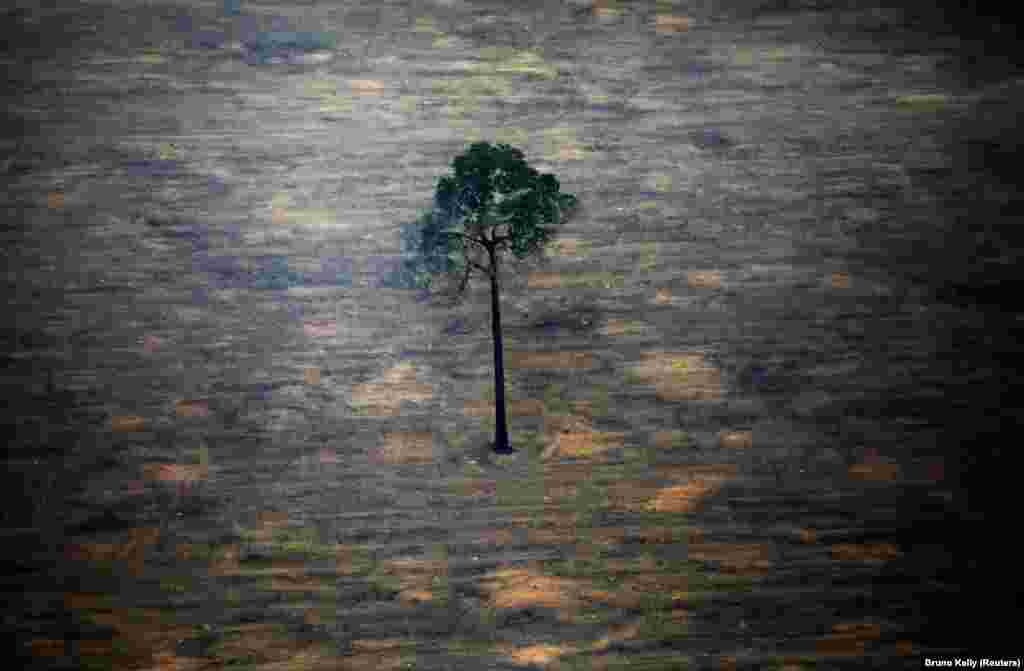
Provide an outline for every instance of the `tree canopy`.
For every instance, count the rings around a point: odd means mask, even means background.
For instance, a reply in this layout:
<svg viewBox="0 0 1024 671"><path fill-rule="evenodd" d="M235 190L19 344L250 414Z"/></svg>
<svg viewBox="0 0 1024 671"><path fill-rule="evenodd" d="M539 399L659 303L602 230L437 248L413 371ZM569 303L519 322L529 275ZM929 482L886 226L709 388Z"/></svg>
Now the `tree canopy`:
<svg viewBox="0 0 1024 671"><path fill-rule="evenodd" d="M490 260L498 252L507 250L520 260L540 250L553 237L554 229L578 203L574 195L561 193L559 180L553 175L540 173L526 163L523 152L508 145L477 142L453 160L451 173L440 178L437 184L432 208L420 215L416 221L403 226L400 232L402 263L386 284L395 287L431 287L435 276L444 273L462 276L461 291L474 268L488 275L496 269L490 262L485 265L481 252Z"/></svg>

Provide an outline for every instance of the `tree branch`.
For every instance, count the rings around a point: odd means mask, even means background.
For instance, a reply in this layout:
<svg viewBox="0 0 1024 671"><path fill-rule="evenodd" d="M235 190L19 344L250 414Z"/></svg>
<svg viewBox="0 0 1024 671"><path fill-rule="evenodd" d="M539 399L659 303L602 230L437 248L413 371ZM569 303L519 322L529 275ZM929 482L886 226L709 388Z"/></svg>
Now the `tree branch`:
<svg viewBox="0 0 1024 671"><path fill-rule="evenodd" d="M467 263L465 272L462 279L458 290L458 294L462 294L467 286L470 273L470 268L471 266Z"/></svg>
<svg viewBox="0 0 1024 671"><path fill-rule="evenodd" d="M453 231L442 231L442 234L447 235L458 236L476 243L486 248L488 247L489 243L488 241L471 236L466 234Z"/></svg>

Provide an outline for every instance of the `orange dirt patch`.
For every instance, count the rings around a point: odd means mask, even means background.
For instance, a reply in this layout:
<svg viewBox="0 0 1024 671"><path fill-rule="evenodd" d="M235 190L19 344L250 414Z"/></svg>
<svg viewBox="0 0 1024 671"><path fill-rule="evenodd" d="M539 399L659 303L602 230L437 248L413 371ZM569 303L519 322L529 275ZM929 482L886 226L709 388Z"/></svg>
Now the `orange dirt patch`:
<svg viewBox="0 0 1024 671"><path fill-rule="evenodd" d="M574 484L556 481L545 481L545 502L563 502L576 496L578 491L578 486Z"/></svg>
<svg viewBox="0 0 1024 671"><path fill-rule="evenodd" d="M276 511L266 511L258 514L255 526L251 531L254 539L259 542L270 542L273 538L274 532L287 526L288 522L288 517L287 513Z"/></svg>
<svg viewBox="0 0 1024 671"><path fill-rule="evenodd" d="M209 413L208 401L198 400L181 400L177 402L175 407L177 416L184 418L196 418L207 417Z"/></svg>
<svg viewBox="0 0 1024 671"><path fill-rule="evenodd" d="M433 459L433 434L429 432L394 432L385 434L382 456L386 463L430 463Z"/></svg>
<svg viewBox="0 0 1024 671"><path fill-rule="evenodd" d="M899 473L899 465L886 463L863 463L850 466L849 471L849 477L854 480L871 481L890 481L895 479Z"/></svg>
<svg viewBox="0 0 1024 671"><path fill-rule="evenodd" d="M565 462L556 464L545 464L544 469L544 479L545 487L574 487L590 478L593 474L594 464L587 462Z"/></svg>
<svg viewBox="0 0 1024 671"><path fill-rule="evenodd" d="M648 352L642 354L640 363L633 369L640 380L655 387L657 395L664 400L717 400L721 394L721 371L706 362L704 355L697 353L680 353Z"/></svg>
<svg viewBox="0 0 1024 671"><path fill-rule="evenodd" d="M577 517L576 513L570 512L564 512L554 509L545 509L542 516L541 521L542 528L552 529L560 533L571 533L575 528L577 524Z"/></svg>
<svg viewBox="0 0 1024 671"><path fill-rule="evenodd" d="M895 651L898 656L907 657L914 655L916 650L915 646L912 641L904 640L898 640L894 645Z"/></svg>
<svg viewBox="0 0 1024 671"><path fill-rule="evenodd" d="M855 635L867 640L875 640L880 638L881 634L881 629L879 625L872 623L844 623L834 625L833 632L849 635Z"/></svg>
<svg viewBox="0 0 1024 671"><path fill-rule="evenodd" d="M63 602L66 610L88 610L105 609L108 607L105 603L103 595L95 593L65 592Z"/></svg>
<svg viewBox="0 0 1024 671"><path fill-rule="evenodd" d="M546 668L556 665L559 657L575 652L575 647L564 645L539 644L518 648L505 644L496 645L496 651L510 660L513 664L526 666L534 665Z"/></svg>
<svg viewBox="0 0 1024 671"><path fill-rule="evenodd" d="M556 545L564 543L576 543L576 538L575 527L571 527L566 529L548 528L529 528L527 531L527 541L532 545Z"/></svg>
<svg viewBox="0 0 1024 671"><path fill-rule="evenodd" d="M282 592L297 592L316 591L321 584L319 580L306 574L306 561L293 561L275 560L272 564L270 573L271 579L271 590Z"/></svg>
<svg viewBox="0 0 1024 671"><path fill-rule="evenodd" d="M672 449L683 432L679 431L660 431L654 433L654 444L657 449Z"/></svg>
<svg viewBox="0 0 1024 671"><path fill-rule="evenodd" d="M688 287L698 289L717 289L721 287L721 273L717 271L692 271L688 273Z"/></svg>
<svg viewBox="0 0 1024 671"><path fill-rule="evenodd" d="M209 469L207 465L198 464L163 464L151 463L142 465L143 479L147 481L162 482L198 482L208 479Z"/></svg>
<svg viewBox="0 0 1024 671"><path fill-rule="evenodd" d="M719 439L719 446L723 449L748 449L752 447L753 443L753 439L752 432L748 431L725 431L720 434Z"/></svg>
<svg viewBox="0 0 1024 671"><path fill-rule="evenodd" d="M222 577L238 575L240 572L240 548L238 544L223 546L220 550L219 555L212 559L209 570L210 575Z"/></svg>
<svg viewBox="0 0 1024 671"><path fill-rule="evenodd" d="M601 651L606 649L616 642L634 639L640 634L640 626L636 623L628 623L610 627L607 635L603 637L594 643L593 648L596 651Z"/></svg>
<svg viewBox="0 0 1024 671"><path fill-rule="evenodd" d="M111 418L111 429L115 432L136 432L145 430L146 426L146 420L139 416L116 416Z"/></svg>
<svg viewBox="0 0 1024 671"><path fill-rule="evenodd" d="M65 607L90 611L89 618L96 624L114 629L114 638L82 641L78 644L82 657L99 657L111 659L114 668L153 668L163 656L173 655L177 641L194 633L192 627L184 625L168 625L163 612L153 609L129 609L104 605L99 599L99 595L69 594L65 596ZM113 644L115 639L124 646L115 652Z"/></svg>
<svg viewBox="0 0 1024 671"><path fill-rule="evenodd" d="M570 579L548 576L533 567L529 569L504 569L493 573L483 579L480 586L489 594L489 601L493 607L501 609L519 609L531 607L549 608L558 611L560 619L570 619L579 608L583 589L578 582Z"/></svg>
<svg viewBox="0 0 1024 671"><path fill-rule="evenodd" d="M308 367L304 369L304 382L308 385L319 385L321 381L321 369L314 367Z"/></svg>
<svg viewBox="0 0 1024 671"><path fill-rule="evenodd" d="M724 572L747 575L761 575L771 568L770 547L764 544L737 544L715 543L690 544L688 550L689 558L693 560L713 562L719 564Z"/></svg>
<svg viewBox="0 0 1024 671"><path fill-rule="evenodd" d="M580 521L576 513L568 513L546 509L540 519L538 527L528 527L527 532L528 542L543 545L551 545L577 542L577 528ZM527 521L522 519L522 525L526 526Z"/></svg>
<svg viewBox="0 0 1024 671"><path fill-rule="evenodd" d="M659 490L653 498L644 505L644 510L659 512L693 512L703 499L715 493L719 490L724 478L712 477L695 477L685 484L672 486Z"/></svg>
<svg viewBox="0 0 1024 671"><path fill-rule="evenodd" d="M656 32L660 34L669 34L680 33L688 31L691 25L691 19L687 16L660 14L656 18Z"/></svg>
<svg viewBox="0 0 1024 671"><path fill-rule="evenodd" d="M359 568L356 564L356 559L358 556L359 547L338 543L335 547L335 553L336 571L342 575L353 575L359 572Z"/></svg>
<svg viewBox="0 0 1024 671"><path fill-rule="evenodd" d="M462 496L472 498L493 497L497 492L497 484L495 480L491 479L465 479L457 482L457 492Z"/></svg>
<svg viewBox="0 0 1024 671"><path fill-rule="evenodd" d="M644 592L626 583L623 583L620 590L616 591L593 589L586 591L586 598L592 602L599 602L614 608L633 609L638 608L642 605L643 601Z"/></svg>
<svg viewBox="0 0 1024 671"><path fill-rule="evenodd" d="M596 545L607 546L615 545L623 543L625 539L625 529L621 527L614 527L608 528L598 527L592 529L590 533L590 542Z"/></svg>
<svg viewBox="0 0 1024 671"><path fill-rule="evenodd" d="M178 543L175 547L175 556L178 561L191 561L197 554L195 545L190 543Z"/></svg>
<svg viewBox="0 0 1024 671"><path fill-rule="evenodd" d="M843 634L839 633L830 635L818 640L816 647L817 654L821 657L860 657L864 655L867 641L861 639L855 635Z"/></svg>
<svg viewBox="0 0 1024 671"><path fill-rule="evenodd" d="M66 199L64 194L61 192L50 192L47 197L47 206L51 209L56 210L60 210L64 208Z"/></svg>
<svg viewBox="0 0 1024 671"><path fill-rule="evenodd" d="M92 543L72 544L68 545L68 554L71 558L82 559L90 561L113 561L126 562L130 571L137 576L142 572L147 550L156 543L159 537L159 529L155 527L143 527L130 530L126 541L119 543Z"/></svg>
<svg viewBox="0 0 1024 671"><path fill-rule="evenodd" d="M384 90L384 86L383 82L376 80L371 80L359 79L351 81L351 87L354 93L358 95L373 96L381 95Z"/></svg>
<svg viewBox="0 0 1024 671"><path fill-rule="evenodd" d="M265 511L257 514L257 523L261 529L274 529L281 528L287 525L289 518L287 513L280 511Z"/></svg>
<svg viewBox="0 0 1024 671"><path fill-rule="evenodd" d="M271 207L271 220L273 225L280 226L288 224L290 221L289 213L287 208L278 206Z"/></svg>
<svg viewBox="0 0 1024 671"><path fill-rule="evenodd" d="M574 458L595 458L617 447L621 447L624 440L624 434L592 431L569 431L556 434L542 456L546 459L559 457Z"/></svg>
<svg viewBox="0 0 1024 671"><path fill-rule="evenodd" d="M879 625L857 623L835 625L832 633L817 642L817 655L824 657L858 657L864 655L866 644L880 638L881 632Z"/></svg>
<svg viewBox="0 0 1024 671"><path fill-rule="evenodd" d="M613 337L627 334L629 322L621 319L609 319L602 330L604 335Z"/></svg>
<svg viewBox="0 0 1024 671"><path fill-rule="evenodd" d="M571 238L559 238L551 243L548 248L551 253L560 256L574 257L579 255L583 246L579 239Z"/></svg>
<svg viewBox="0 0 1024 671"><path fill-rule="evenodd" d="M358 653L363 653L382 652L399 649L403 642L401 639L362 639L352 641L351 645L354 651Z"/></svg>
<svg viewBox="0 0 1024 671"><path fill-rule="evenodd" d="M676 533L674 529L670 527L646 527L641 530L641 541L646 544L670 544L676 542Z"/></svg>
<svg viewBox="0 0 1024 671"><path fill-rule="evenodd" d="M29 645L32 655L39 657L59 657L65 654L65 640L43 639L33 639Z"/></svg>
<svg viewBox="0 0 1024 671"><path fill-rule="evenodd" d="M832 274L831 281L832 288L837 289L849 289L851 286L851 278L848 272L837 272Z"/></svg>
<svg viewBox="0 0 1024 671"><path fill-rule="evenodd" d="M656 289L655 300L656 304L667 304L671 303L672 299L672 293L670 289L666 288Z"/></svg>
<svg viewBox="0 0 1024 671"><path fill-rule="evenodd" d="M384 372L378 381L354 386L352 392L352 401L365 407L368 413L375 416L393 416L399 411L401 401L420 402L433 398L433 387L425 384L416 384L416 370L408 363L402 363Z"/></svg>
<svg viewBox="0 0 1024 671"><path fill-rule="evenodd" d="M718 664L718 671L736 671L738 661L737 657L729 655L724 655L719 657Z"/></svg>
<svg viewBox="0 0 1024 671"><path fill-rule="evenodd" d="M503 546L512 544L517 540L515 535L510 529L494 529L482 535L478 542L483 545Z"/></svg>
<svg viewBox="0 0 1024 671"><path fill-rule="evenodd" d="M583 149L573 144L567 144L560 147L558 155L559 159L563 161L582 160L585 155Z"/></svg>
<svg viewBox="0 0 1024 671"><path fill-rule="evenodd" d="M575 415L545 415L544 420L544 449L541 456L542 461L558 457L586 458L597 457L608 451L622 446L624 442L624 433L593 431L591 427L592 410L589 402L574 402Z"/></svg>
<svg viewBox="0 0 1024 671"><path fill-rule="evenodd" d="M644 510L646 504L659 494L662 488L655 481L632 480L634 481L623 481L610 483L607 490L609 504L612 509L640 512Z"/></svg>
<svg viewBox="0 0 1024 671"><path fill-rule="evenodd" d="M113 652L113 644L112 640L95 639L93 640L80 640L78 644L79 654L83 657L103 657L108 658L112 656Z"/></svg>
<svg viewBox="0 0 1024 671"><path fill-rule="evenodd" d="M832 546L831 551L833 560L848 561L879 562L889 561L898 557L902 554L895 545L886 543L878 544L839 544Z"/></svg>
<svg viewBox="0 0 1024 671"><path fill-rule="evenodd" d="M465 401L463 413L469 417L495 417L495 403L491 401L481 400Z"/></svg>
<svg viewBox="0 0 1024 671"><path fill-rule="evenodd" d="M586 422L591 422L593 419L593 405L591 401L588 400L572 401L573 414L577 417Z"/></svg>
<svg viewBox="0 0 1024 671"><path fill-rule="evenodd" d="M688 589L688 577L684 575L666 573L655 569L644 571L638 571L632 574L625 574L623 585L625 589L640 593L662 593L666 594L679 593L686 593Z"/></svg>
<svg viewBox="0 0 1024 671"><path fill-rule="evenodd" d="M510 352L507 356L507 366L511 369L541 369L545 370L560 369L585 369L593 366L593 355L586 352Z"/></svg>
<svg viewBox="0 0 1024 671"><path fill-rule="evenodd" d="M528 274L527 283L528 288L533 289L555 289L561 287L561 276L559 273L541 272L532 272Z"/></svg>
<svg viewBox="0 0 1024 671"><path fill-rule="evenodd" d="M621 10L613 0L595 0L592 4L592 10L595 16L607 18L617 16L621 14Z"/></svg>
<svg viewBox="0 0 1024 671"><path fill-rule="evenodd" d="M447 576L447 562L440 560L402 559L382 562L383 569L386 574L396 576L399 581L399 598L401 602L408 604L431 601L433 597L432 589L434 578Z"/></svg>
<svg viewBox="0 0 1024 671"><path fill-rule="evenodd" d="M550 439L562 433L589 431L591 427L589 418L578 414L566 415L559 415L552 414L544 416L543 430L546 438Z"/></svg>
<svg viewBox="0 0 1024 671"><path fill-rule="evenodd" d="M383 641L379 643L390 645L374 648L360 649L373 641L353 641L353 647L357 650L354 654L338 660L340 664L334 668L344 671L378 671L382 670L389 671L401 668L401 650L399 642Z"/></svg>
<svg viewBox="0 0 1024 671"><path fill-rule="evenodd" d="M622 560L610 559L606 560L606 566L607 570L610 574L619 575L633 574L635 572L648 573L657 571L657 563L652 557L644 557L636 560Z"/></svg>
<svg viewBox="0 0 1024 671"><path fill-rule="evenodd" d="M686 482L696 480L711 483L721 483L736 477L738 473L738 467L734 464L709 464L705 465L681 466L666 465L657 467L656 472L660 478L680 482Z"/></svg>
<svg viewBox="0 0 1024 671"><path fill-rule="evenodd" d="M798 529L798 536L801 542L805 544L813 544L817 542L817 532L813 529Z"/></svg>

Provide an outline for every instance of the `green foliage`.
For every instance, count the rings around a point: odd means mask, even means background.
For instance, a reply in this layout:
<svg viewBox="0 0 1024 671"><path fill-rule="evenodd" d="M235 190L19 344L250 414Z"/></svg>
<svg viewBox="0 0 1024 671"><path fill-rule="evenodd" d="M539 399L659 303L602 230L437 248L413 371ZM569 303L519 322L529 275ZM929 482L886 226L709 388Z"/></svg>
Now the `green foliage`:
<svg viewBox="0 0 1024 671"><path fill-rule="evenodd" d="M641 620L641 630L639 636L645 639L663 641L677 641L687 638L688 630L685 621L673 620L669 612L665 611L653 611L645 614Z"/></svg>
<svg viewBox="0 0 1024 671"><path fill-rule="evenodd" d="M401 588L401 582L399 577L378 568L367 576L367 581L373 593L380 598L390 598L399 592Z"/></svg>
<svg viewBox="0 0 1024 671"><path fill-rule="evenodd" d="M593 480L583 480L577 487L577 492L572 502L572 506L579 516L579 526L589 526L592 522L593 516L609 506L609 502L605 483L599 483Z"/></svg>
<svg viewBox="0 0 1024 671"><path fill-rule="evenodd" d="M399 233L402 259L398 269L383 279L382 285L388 288L430 288L433 276L444 272L455 273L464 269L462 253L463 249L463 241L457 237L447 235L443 230L448 226L446 221L437 211L423 212L414 222L401 226Z"/></svg>
<svg viewBox="0 0 1024 671"><path fill-rule="evenodd" d="M488 252L510 250L519 260L539 251L553 235L553 227L561 223L578 204L576 196L561 192L559 180L553 175L540 173L526 163L523 152L506 144L493 145L488 142L476 142L453 160L451 173L440 178L436 187L433 208L400 230L400 241L403 259L400 268L385 280L385 286L396 288L430 288L434 277L440 273L465 274L471 247L478 247Z"/></svg>
<svg viewBox="0 0 1024 671"><path fill-rule="evenodd" d="M241 605L242 599L241 591L236 588L228 588L224 595L224 603L230 607L237 607Z"/></svg>
<svg viewBox="0 0 1024 671"><path fill-rule="evenodd" d="M617 655L609 656L609 663L603 667L609 671L687 671L690 667L690 663L687 657L675 654L671 655L665 654L649 653L651 654Z"/></svg>
<svg viewBox="0 0 1024 671"><path fill-rule="evenodd" d="M192 588L192 578L185 576L172 576L160 579L160 587L162 591L174 593L186 593Z"/></svg>
<svg viewBox="0 0 1024 671"><path fill-rule="evenodd" d="M528 476L520 480L498 480L497 488L498 505L504 508L514 508L530 510L539 509L543 506L545 489L541 470L532 464Z"/></svg>
<svg viewBox="0 0 1024 671"><path fill-rule="evenodd" d="M591 404L592 412L594 417L605 417L609 412L609 390L607 385L595 385L591 391Z"/></svg>
<svg viewBox="0 0 1024 671"><path fill-rule="evenodd" d="M519 431L513 438L513 445L518 449L526 450L528 455L534 459L539 458L543 452L545 446L543 434L539 432L523 431Z"/></svg>
<svg viewBox="0 0 1024 671"><path fill-rule="evenodd" d="M480 641L462 638L453 640L446 645L447 650L451 655L460 656L486 657L494 654L494 644L490 641Z"/></svg>
<svg viewBox="0 0 1024 671"><path fill-rule="evenodd" d="M456 451L463 451L467 438L466 433L456 432L450 432L446 434L446 439L449 447Z"/></svg>
<svg viewBox="0 0 1024 671"><path fill-rule="evenodd" d="M545 413L552 415L568 415L572 413L572 406L569 400L565 396L565 391L563 385L559 384L547 384L544 389L544 401Z"/></svg>
<svg viewBox="0 0 1024 671"><path fill-rule="evenodd" d="M330 559L335 556L335 550L333 546L320 543L315 529L309 528L294 529L286 528L277 531L274 535L274 555L282 558L299 555L306 559L313 560Z"/></svg>

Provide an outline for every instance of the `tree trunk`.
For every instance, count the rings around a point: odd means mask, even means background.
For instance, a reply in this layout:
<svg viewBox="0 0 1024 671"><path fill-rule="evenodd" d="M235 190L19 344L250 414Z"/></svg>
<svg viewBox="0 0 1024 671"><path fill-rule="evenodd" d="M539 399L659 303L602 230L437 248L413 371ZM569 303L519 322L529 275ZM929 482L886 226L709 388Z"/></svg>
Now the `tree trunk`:
<svg viewBox="0 0 1024 671"><path fill-rule="evenodd" d="M494 348L495 389L496 421L494 451L500 453L508 453L512 451L508 433L505 406L505 397L502 338L501 331L499 300L499 292L497 256L494 249L489 249L492 314L492 332Z"/></svg>

